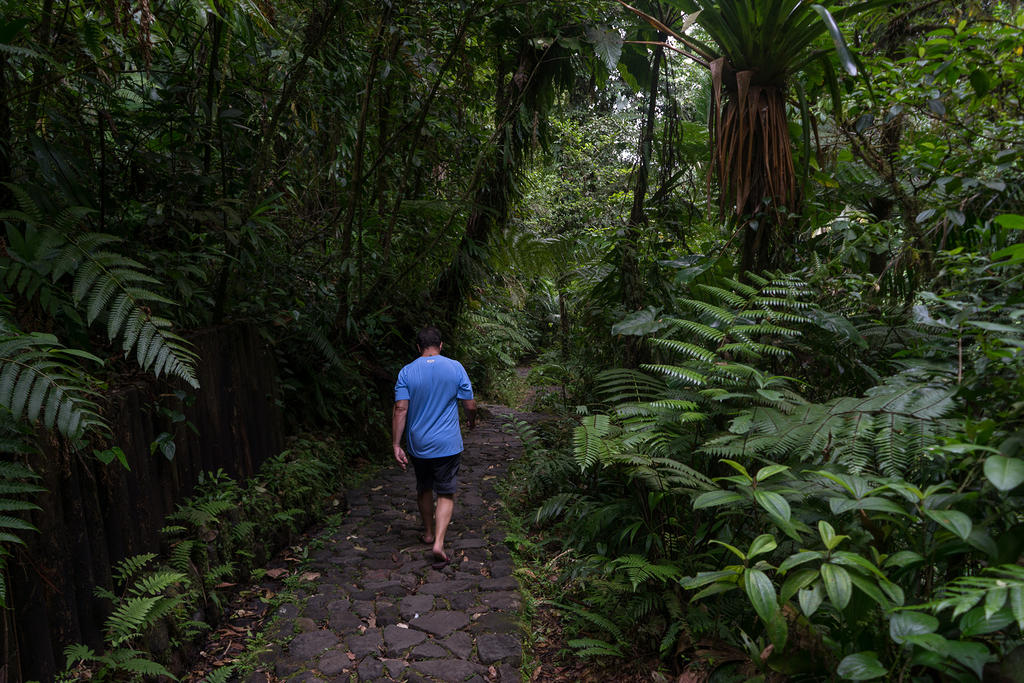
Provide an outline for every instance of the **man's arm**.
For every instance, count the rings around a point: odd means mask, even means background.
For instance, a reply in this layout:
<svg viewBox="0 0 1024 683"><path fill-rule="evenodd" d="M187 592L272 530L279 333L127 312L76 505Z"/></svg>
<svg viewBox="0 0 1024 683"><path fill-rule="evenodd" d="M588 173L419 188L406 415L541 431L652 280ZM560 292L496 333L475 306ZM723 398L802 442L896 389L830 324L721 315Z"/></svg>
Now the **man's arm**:
<svg viewBox="0 0 1024 683"><path fill-rule="evenodd" d="M475 399L463 400L463 406L467 416L468 429L470 430L474 429L476 423L477 409Z"/></svg>
<svg viewBox="0 0 1024 683"><path fill-rule="evenodd" d="M394 403L392 422L393 446L394 457L402 469L405 470L408 463L408 459L406 454L400 444L405 428L409 402L408 400L399 400Z"/></svg>

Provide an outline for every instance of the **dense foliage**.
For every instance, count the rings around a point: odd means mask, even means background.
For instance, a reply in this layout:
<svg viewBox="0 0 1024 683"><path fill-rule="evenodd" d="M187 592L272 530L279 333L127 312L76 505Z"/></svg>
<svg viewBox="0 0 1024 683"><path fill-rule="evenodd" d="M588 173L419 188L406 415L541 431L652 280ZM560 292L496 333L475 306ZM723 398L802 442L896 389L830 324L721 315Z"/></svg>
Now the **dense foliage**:
<svg viewBox="0 0 1024 683"><path fill-rule="evenodd" d="M0 0L0 439L0 563L32 528L24 518L40 492L32 466L35 440L43 434L84 457L124 461L105 401L142 373L188 395L198 383L190 330L239 322L254 325L277 357L291 427L326 425L356 439L384 438L389 385L418 325L439 322L480 390L506 399L518 390L517 362L530 358L544 407L579 417L572 442L533 446L512 498L569 551L556 601L581 627L574 642L580 656L654 655L665 670L703 669L708 676L973 680L1018 656L1024 617L1024 578L1021 574L1022 394L1022 105L1024 16L1015 2L801 3L796 0L497 3L223 0L85 4Z"/></svg>
<svg viewBox="0 0 1024 683"><path fill-rule="evenodd" d="M627 281L608 261L603 282L576 276L570 282L578 344L563 361L584 369L569 386L584 415L571 441L544 447L536 436L509 495L518 510L572 553L557 590L546 593L581 631L569 644L582 656L656 655L665 667L719 679L971 680L1014 673L1024 640L1024 575L1021 571L1021 291L1020 59L1024 14L1007 5L848 6L832 25L823 7L798 18L793 3L774 3L676 3L697 26L672 28L665 3L634 8L638 20L677 38L668 44L710 67L712 157L673 141L674 118L710 97L700 88L659 93L661 154L655 156L658 177L714 177L735 220L712 219L715 201L672 187L676 211L650 210L642 237L643 305L614 309L613 286ZM613 210L616 177L604 168L602 183L575 184L573 201L536 199L550 231L561 232L560 213L595 207L571 222L605 251L611 239L630 239L625 209ZM760 108L780 88L786 104L756 125L782 126L786 150L733 109ZM764 73L766 50L799 50L806 39L814 60L786 54L774 76ZM576 114L577 126L598 129L624 114L590 109ZM754 30L782 18L798 22L806 34ZM601 137L566 139L570 150L590 150ZM980 44L991 46L994 60L975 61ZM639 357L627 352L630 338L643 339ZM832 33L835 64L822 60ZM608 320L590 317L597 301ZM608 146L607 165L623 167ZM798 88L784 84L804 68ZM621 348L619 369L607 349ZM773 262L775 272L748 269Z"/></svg>

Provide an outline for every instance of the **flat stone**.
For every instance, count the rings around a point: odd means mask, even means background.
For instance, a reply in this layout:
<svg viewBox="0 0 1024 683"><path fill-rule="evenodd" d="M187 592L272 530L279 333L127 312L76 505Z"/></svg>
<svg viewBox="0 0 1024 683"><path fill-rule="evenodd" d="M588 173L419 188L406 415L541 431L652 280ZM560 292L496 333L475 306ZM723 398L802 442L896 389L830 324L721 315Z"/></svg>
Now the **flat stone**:
<svg viewBox="0 0 1024 683"><path fill-rule="evenodd" d="M443 648L431 641L427 641L413 649L411 654L413 658L420 659L440 658L449 656L449 652Z"/></svg>
<svg viewBox="0 0 1024 683"><path fill-rule="evenodd" d="M484 675L486 669L479 665L468 661L455 659L442 659L440 660L426 660L413 663L410 668L420 673L447 681L461 681L475 674Z"/></svg>
<svg viewBox="0 0 1024 683"><path fill-rule="evenodd" d="M491 664L503 660L508 660L517 665L522 660L522 648L519 639L514 636L505 634L482 634L477 637L477 650L480 661L484 664Z"/></svg>
<svg viewBox="0 0 1024 683"><path fill-rule="evenodd" d="M382 662L389 676L394 679L401 679L403 673L408 667L408 662L400 659L383 659Z"/></svg>
<svg viewBox="0 0 1024 683"><path fill-rule="evenodd" d="M506 576L502 577L481 580L478 587L482 590L495 591L503 591L518 590L519 586L517 580L511 576Z"/></svg>
<svg viewBox="0 0 1024 683"><path fill-rule="evenodd" d="M459 592L448 596L449 605L452 609L465 611L473 605L477 604L480 594L475 592Z"/></svg>
<svg viewBox="0 0 1024 683"><path fill-rule="evenodd" d="M490 572L492 577L497 578L511 576L513 571L513 563L509 560L498 560L492 562L490 566Z"/></svg>
<svg viewBox="0 0 1024 683"><path fill-rule="evenodd" d="M293 619L299 616L300 609L297 605L290 603L284 603L278 607L275 613L280 619Z"/></svg>
<svg viewBox="0 0 1024 683"><path fill-rule="evenodd" d="M384 672L384 666L376 657L368 657L359 664L357 669L358 675L360 681L371 681L376 680L382 677Z"/></svg>
<svg viewBox="0 0 1024 683"><path fill-rule="evenodd" d="M304 633L314 631L318 629L317 623L313 619L306 617L297 618L294 623L296 628L300 633Z"/></svg>
<svg viewBox="0 0 1024 683"><path fill-rule="evenodd" d="M445 647L460 659L468 659L472 651L473 645L472 639L470 635L463 631L456 631L440 642Z"/></svg>
<svg viewBox="0 0 1024 683"><path fill-rule="evenodd" d="M503 610L513 610L518 609L520 602L520 597L518 592L486 592L481 594L481 602L486 605L494 609Z"/></svg>
<svg viewBox="0 0 1024 683"><path fill-rule="evenodd" d="M267 672L257 671L250 674L245 679L244 683L270 683L270 676Z"/></svg>
<svg viewBox="0 0 1024 683"><path fill-rule="evenodd" d="M360 599L352 601L352 610L361 617L368 618L373 613L374 607L372 600L364 600Z"/></svg>
<svg viewBox="0 0 1024 683"><path fill-rule="evenodd" d="M391 604L383 604L379 600L376 609L376 620L378 628L399 623L401 619L398 608Z"/></svg>
<svg viewBox="0 0 1024 683"><path fill-rule="evenodd" d="M518 665L514 666L510 664L504 664L498 667L498 680L502 683L520 683L522 677L521 676Z"/></svg>
<svg viewBox="0 0 1024 683"><path fill-rule="evenodd" d="M355 614L350 611L343 610L331 613L328 622L333 630L339 633L344 634L354 631L362 624L362 620Z"/></svg>
<svg viewBox="0 0 1024 683"><path fill-rule="evenodd" d="M295 675L288 679L289 683L323 683L323 679L314 673L309 671L304 671Z"/></svg>
<svg viewBox="0 0 1024 683"><path fill-rule="evenodd" d="M444 636L469 624L469 618L464 612L443 610L428 613L410 622L411 626L437 636Z"/></svg>
<svg viewBox="0 0 1024 683"><path fill-rule="evenodd" d="M383 632L384 640L387 646L387 655L395 657L399 656L407 649L424 641L427 637L423 632L409 628L403 628L396 626L386 626Z"/></svg>
<svg viewBox="0 0 1024 683"><path fill-rule="evenodd" d="M501 633L514 633L519 630L519 626L514 617L498 612L491 612L481 616L473 622L471 629L478 633L482 632Z"/></svg>
<svg viewBox="0 0 1024 683"><path fill-rule="evenodd" d="M489 545L485 539L475 538L469 538L467 539L460 539L453 542L452 547L456 549L483 548Z"/></svg>
<svg viewBox="0 0 1024 683"><path fill-rule="evenodd" d="M420 587L418 592L419 594L440 595L453 594L470 588L471 584L467 581L459 581L451 580L449 581L429 582Z"/></svg>
<svg viewBox="0 0 1024 683"><path fill-rule="evenodd" d="M382 643L381 632L377 629L368 629L363 635L351 635L346 638L346 642L350 651L356 656L356 659L361 659L371 654L376 654L379 650Z"/></svg>
<svg viewBox="0 0 1024 683"><path fill-rule="evenodd" d="M387 582L367 584L365 587L376 595L383 595L399 597L403 596L407 594L407 588L399 581L387 581Z"/></svg>
<svg viewBox="0 0 1024 683"><path fill-rule="evenodd" d="M336 598L323 594L318 594L309 598L302 612L303 616L318 621L324 619L328 616L328 604Z"/></svg>
<svg viewBox="0 0 1024 683"><path fill-rule="evenodd" d="M421 594L407 596L401 599L400 606L400 612L402 617L408 620L419 614L423 614L430 611L434 605L434 595Z"/></svg>
<svg viewBox="0 0 1024 683"><path fill-rule="evenodd" d="M274 669L277 676L281 678L289 676L302 669L305 663L299 660L291 659L279 659L274 664Z"/></svg>
<svg viewBox="0 0 1024 683"><path fill-rule="evenodd" d="M320 671L326 675L332 676L340 673L353 664L345 651L339 650L331 650L320 657L317 667Z"/></svg>
<svg viewBox="0 0 1024 683"><path fill-rule="evenodd" d="M316 655L338 644L338 638L333 632L324 630L316 630L297 635L289 644L289 652L292 657L305 660L312 658Z"/></svg>

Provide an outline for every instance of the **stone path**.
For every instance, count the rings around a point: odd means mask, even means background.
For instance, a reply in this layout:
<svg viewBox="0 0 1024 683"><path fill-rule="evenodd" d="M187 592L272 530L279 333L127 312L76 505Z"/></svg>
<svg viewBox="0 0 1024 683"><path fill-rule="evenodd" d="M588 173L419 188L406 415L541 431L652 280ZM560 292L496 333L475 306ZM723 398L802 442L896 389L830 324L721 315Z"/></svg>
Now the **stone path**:
<svg viewBox="0 0 1024 683"><path fill-rule="evenodd" d="M262 671L250 675L247 683L283 680L298 683L321 681L518 681L522 652L517 613L521 600L499 518L501 503L493 485L522 450L517 438L502 430L513 414L507 408L488 406L489 414L466 436L454 517L445 540L452 561L440 571L432 569L431 548L419 541L420 523L416 509L414 475L392 466L360 489L347 492L349 513L341 527L318 540L304 569L312 579L305 605L283 604L265 637L275 645L261 657Z"/></svg>

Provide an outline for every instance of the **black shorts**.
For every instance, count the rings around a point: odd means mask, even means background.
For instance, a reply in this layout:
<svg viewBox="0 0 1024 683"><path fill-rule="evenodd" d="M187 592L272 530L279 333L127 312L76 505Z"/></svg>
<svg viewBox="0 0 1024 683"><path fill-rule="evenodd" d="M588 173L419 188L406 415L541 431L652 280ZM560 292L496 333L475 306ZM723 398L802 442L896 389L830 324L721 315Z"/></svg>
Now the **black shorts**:
<svg viewBox="0 0 1024 683"><path fill-rule="evenodd" d="M453 495L456 489L457 479L461 458L461 453L453 455L435 458L419 458L411 455L411 458L416 477L417 492L432 490L441 495Z"/></svg>

